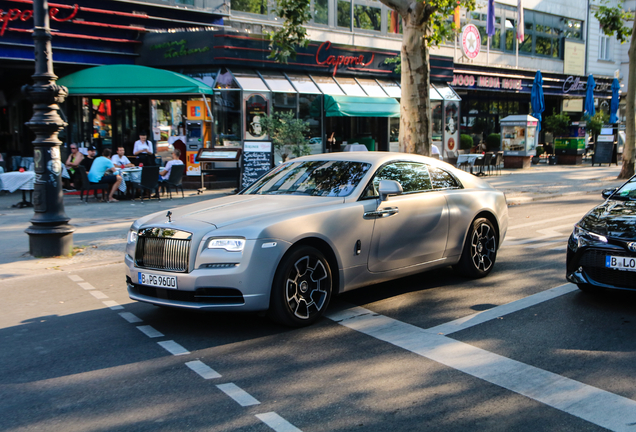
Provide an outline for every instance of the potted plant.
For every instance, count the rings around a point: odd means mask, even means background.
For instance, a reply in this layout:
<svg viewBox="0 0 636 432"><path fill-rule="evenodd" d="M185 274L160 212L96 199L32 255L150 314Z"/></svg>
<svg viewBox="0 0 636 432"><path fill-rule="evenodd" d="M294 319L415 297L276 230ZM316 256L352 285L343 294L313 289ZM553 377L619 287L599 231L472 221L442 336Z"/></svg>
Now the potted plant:
<svg viewBox="0 0 636 432"><path fill-rule="evenodd" d="M306 134L309 130L309 124L301 119L297 119L294 113L289 111L281 112L265 116L260 120L264 131L269 135L275 150L281 155L283 161L287 160L290 154L296 157L310 154L311 151L306 138Z"/></svg>
<svg viewBox="0 0 636 432"><path fill-rule="evenodd" d="M586 130L589 134L593 136L595 143L599 135L604 124L606 124L609 119L608 115L601 111L599 111L593 116L587 118L586 125Z"/></svg>
<svg viewBox="0 0 636 432"><path fill-rule="evenodd" d="M490 133L486 138L486 148L488 152L495 152L500 150L501 146L501 135L496 133Z"/></svg>
<svg viewBox="0 0 636 432"><path fill-rule="evenodd" d="M546 132L552 133L556 143L556 138L566 138L569 133L569 129L571 122L570 117L565 113L557 113L553 109L553 114L546 117L544 123ZM549 164L556 164L556 155L549 155Z"/></svg>
<svg viewBox="0 0 636 432"><path fill-rule="evenodd" d="M461 134L460 137L460 149L465 150L470 150L473 146L473 138L469 135L465 134Z"/></svg>

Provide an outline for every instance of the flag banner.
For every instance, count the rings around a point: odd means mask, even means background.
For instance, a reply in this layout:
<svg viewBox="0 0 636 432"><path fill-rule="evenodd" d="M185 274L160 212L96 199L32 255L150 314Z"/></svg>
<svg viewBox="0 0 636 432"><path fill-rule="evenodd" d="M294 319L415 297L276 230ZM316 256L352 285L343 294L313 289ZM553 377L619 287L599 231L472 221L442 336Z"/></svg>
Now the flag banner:
<svg viewBox="0 0 636 432"><path fill-rule="evenodd" d="M517 39L519 43L523 42L525 38L524 30L525 26L524 19L524 13L523 9L522 0L518 0L518 5L517 7L518 11L517 24Z"/></svg>
<svg viewBox="0 0 636 432"><path fill-rule="evenodd" d="M492 37L495 33L495 11L494 0L488 0L487 21L487 33L488 37Z"/></svg>

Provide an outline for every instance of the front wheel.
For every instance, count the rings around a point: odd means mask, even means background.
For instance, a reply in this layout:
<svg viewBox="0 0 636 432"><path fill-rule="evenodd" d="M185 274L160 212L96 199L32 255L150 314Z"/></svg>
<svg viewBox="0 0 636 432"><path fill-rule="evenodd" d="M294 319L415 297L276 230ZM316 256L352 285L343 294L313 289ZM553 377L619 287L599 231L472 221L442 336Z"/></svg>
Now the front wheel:
<svg viewBox="0 0 636 432"><path fill-rule="evenodd" d="M459 263L454 267L459 271L466 276L472 278L479 278L487 276L491 271L495 263L497 251L497 238L495 229L492 223L486 218L478 218L472 224L465 242L464 248Z"/></svg>
<svg viewBox="0 0 636 432"><path fill-rule="evenodd" d="M283 258L275 275L271 293L269 315L273 320L285 325L296 327L301 327L310 325L314 322L323 314L327 307L331 296L332 284L332 273L328 262L322 251L310 246L302 246L293 250Z"/></svg>

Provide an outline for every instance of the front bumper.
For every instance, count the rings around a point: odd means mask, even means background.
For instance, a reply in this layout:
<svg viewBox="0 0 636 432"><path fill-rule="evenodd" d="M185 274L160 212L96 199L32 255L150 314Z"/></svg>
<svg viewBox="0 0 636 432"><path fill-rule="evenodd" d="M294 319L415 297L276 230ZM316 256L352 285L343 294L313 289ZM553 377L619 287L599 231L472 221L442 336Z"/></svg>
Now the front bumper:
<svg viewBox="0 0 636 432"><path fill-rule="evenodd" d="M577 284L586 284L602 288L636 291L636 272L612 269L605 267L605 260L607 255L636 258L636 253L629 251L623 244L624 242L611 240L606 244L601 245L595 244L579 247L571 236L568 243L566 266L566 279L570 282Z"/></svg>
<svg viewBox="0 0 636 432"><path fill-rule="evenodd" d="M125 258L127 269L126 279L129 297L133 300L151 303L157 305L188 309L223 311L263 311L269 308L271 286L276 268L286 246L279 241L276 248L261 248L261 241L249 246L234 266L217 268L207 267L206 256L212 260L214 251L207 251L195 259L195 268L187 273L181 273L135 267L135 261L128 253ZM177 277L177 289L165 289L139 284L139 272L150 273L156 275Z"/></svg>

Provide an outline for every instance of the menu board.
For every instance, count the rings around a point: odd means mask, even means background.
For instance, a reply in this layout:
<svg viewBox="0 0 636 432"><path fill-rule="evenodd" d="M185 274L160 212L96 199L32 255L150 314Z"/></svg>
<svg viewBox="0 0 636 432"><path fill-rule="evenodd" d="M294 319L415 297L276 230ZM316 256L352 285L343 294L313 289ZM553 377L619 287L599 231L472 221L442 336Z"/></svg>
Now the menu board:
<svg viewBox="0 0 636 432"><path fill-rule="evenodd" d="M614 135L599 135L595 146L594 153L592 163L592 165L597 164L608 163L606 164L616 163L614 152Z"/></svg>
<svg viewBox="0 0 636 432"><path fill-rule="evenodd" d="M272 146L271 142L245 142L242 157L242 165L241 188L245 188L249 186L270 170L272 167Z"/></svg>

